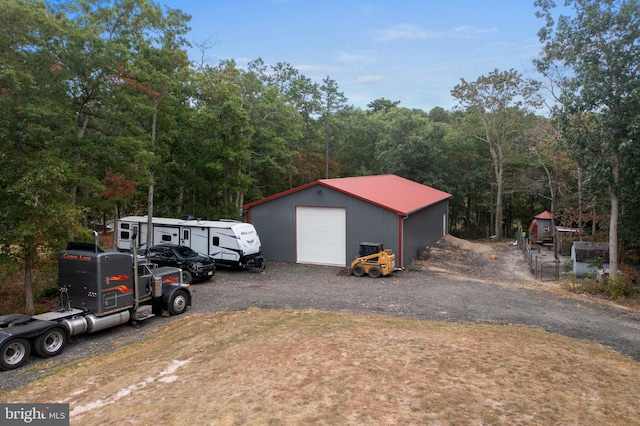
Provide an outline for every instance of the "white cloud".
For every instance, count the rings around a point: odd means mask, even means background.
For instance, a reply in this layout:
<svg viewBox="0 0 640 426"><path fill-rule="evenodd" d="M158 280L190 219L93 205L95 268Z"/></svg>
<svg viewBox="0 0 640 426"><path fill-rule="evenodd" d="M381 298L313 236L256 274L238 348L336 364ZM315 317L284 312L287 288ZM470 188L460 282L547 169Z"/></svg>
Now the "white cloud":
<svg viewBox="0 0 640 426"><path fill-rule="evenodd" d="M343 52L339 52L338 59L342 62L354 62L358 63L367 62L376 62L376 54L372 51L367 51L360 53L350 53L342 51Z"/></svg>
<svg viewBox="0 0 640 426"><path fill-rule="evenodd" d="M414 24L403 23L384 29L379 30L372 33L373 38L378 41L389 41L401 39L414 40L424 40L444 38L477 38L485 34L496 32L496 28L478 28L471 26L460 26L455 28L442 31L427 31L421 26Z"/></svg>
<svg viewBox="0 0 640 426"><path fill-rule="evenodd" d="M384 76L378 75L365 75L363 76L359 76L355 81L355 83L360 84L374 84L382 82L385 80Z"/></svg>
<svg viewBox="0 0 640 426"><path fill-rule="evenodd" d="M374 39L381 41L389 41L399 39L424 39L428 37L428 33L420 26L412 24L400 24L384 29L376 31L373 34Z"/></svg>
<svg viewBox="0 0 640 426"><path fill-rule="evenodd" d="M241 67L247 65L247 64L252 61L248 58L244 57L237 57L233 59L238 66Z"/></svg>
<svg viewBox="0 0 640 426"><path fill-rule="evenodd" d="M294 67L302 73L328 73L337 71L336 67L324 65L317 65L301 64Z"/></svg>
<svg viewBox="0 0 640 426"><path fill-rule="evenodd" d="M449 36L453 37L462 38L470 38L472 39L477 38L485 34L493 33L498 30L495 28L478 28L471 26L465 25L467 26L461 26L449 31L443 33L445 37Z"/></svg>

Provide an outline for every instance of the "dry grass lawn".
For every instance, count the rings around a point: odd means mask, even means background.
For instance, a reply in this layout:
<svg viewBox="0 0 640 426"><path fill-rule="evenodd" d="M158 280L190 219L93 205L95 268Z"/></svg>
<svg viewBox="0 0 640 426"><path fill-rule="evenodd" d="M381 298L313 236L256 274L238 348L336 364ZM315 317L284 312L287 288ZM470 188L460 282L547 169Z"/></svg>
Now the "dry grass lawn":
<svg viewBox="0 0 640 426"><path fill-rule="evenodd" d="M72 425L209 425L262 424L284 425L315 424L337 425L344 424L518 424L621 425L636 424L640 418L640 364L601 346L519 326L452 324L316 311L274 311L254 309L242 312L181 316L141 342L106 355L95 356L61 368L25 388L0 395L2 402L55 402L70 403Z"/></svg>

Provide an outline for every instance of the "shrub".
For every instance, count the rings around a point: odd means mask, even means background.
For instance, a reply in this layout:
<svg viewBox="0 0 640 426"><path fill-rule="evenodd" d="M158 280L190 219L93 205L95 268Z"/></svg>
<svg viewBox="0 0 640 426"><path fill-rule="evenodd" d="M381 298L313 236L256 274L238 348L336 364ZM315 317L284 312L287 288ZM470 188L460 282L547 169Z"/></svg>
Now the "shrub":
<svg viewBox="0 0 640 426"><path fill-rule="evenodd" d="M576 275L573 271L566 271L566 275L567 279L563 280L563 285L566 290L574 293L578 292L579 288L579 287Z"/></svg>

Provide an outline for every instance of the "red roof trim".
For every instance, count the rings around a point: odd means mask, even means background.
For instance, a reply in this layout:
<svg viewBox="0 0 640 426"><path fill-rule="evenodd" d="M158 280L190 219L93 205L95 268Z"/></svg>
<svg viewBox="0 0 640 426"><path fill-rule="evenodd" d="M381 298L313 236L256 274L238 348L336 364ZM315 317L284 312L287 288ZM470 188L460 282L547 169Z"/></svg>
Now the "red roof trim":
<svg viewBox="0 0 640 426"><path fill-rule="evenodd" d="M316 185L320 185L348 195L393 212L400 216L404 216L426 207L448 199L452 195L447 193L392 174L380 175L318 180L265 198L245 205L245 209L273 200Z"/></svg>
<svg viewBox="0 0 640 426"><path fill-rule="evenodd" d="M249 209L254 206L259 205L272 200L282 197L316 185L320 182L318 181L314 181L288 190L287 190L255 201L244 205L243 208L245 209Z"/></svg>

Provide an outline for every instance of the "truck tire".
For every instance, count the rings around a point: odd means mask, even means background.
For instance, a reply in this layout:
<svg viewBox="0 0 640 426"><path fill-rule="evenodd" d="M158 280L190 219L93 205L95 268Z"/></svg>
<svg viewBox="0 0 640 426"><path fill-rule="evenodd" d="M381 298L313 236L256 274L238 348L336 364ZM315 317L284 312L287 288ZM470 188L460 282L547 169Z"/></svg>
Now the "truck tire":
<svg viewBox="0 0 640 426"><path fill-rule="evenodd" d="M362 277L365 273L363 266L359 265L355 265L352 270L352 274L357 277Z"/></svg>
<svg viewBox="0 0 640 426"><path fill-rule="evenodd" d="M192 284L193 280L193 276L192 276L191 272L183 270L182 270L181 274L182 280L183 283L188 284Z"/></svg>
<svg viewBox="0 0 640 426"><path fill-rule="evenodd" d="M62 327L56 327L48 330L44 333L37 337L34 343L34 350L39 356L47 358L55 356L61 353L65 348L67 341L67 333Z"/></svg>
<svg viewBox="0 0 640 426"><path fill-rule="evenodd" d="M181 290L176 290L171 296L169 300L168 308L171 315L179 315L183 313L187 310L188 306L188 296L185 291Z"/></svg>
<svg viewBox="0 0 640 426"><path fill-rule="evenodd" d="M22 338L14 338L5 342L0 348L0 369L5 370L9 370L16 369L24 365L28 361L31 349L28 339Z"/></svg>
<svg viewBox="0 0 640 426"><path fill-rule="evenodd" d="M381 271L378 267L372 266L369 270L368 275L372 278L378 278L382 275Z"/></svg>

